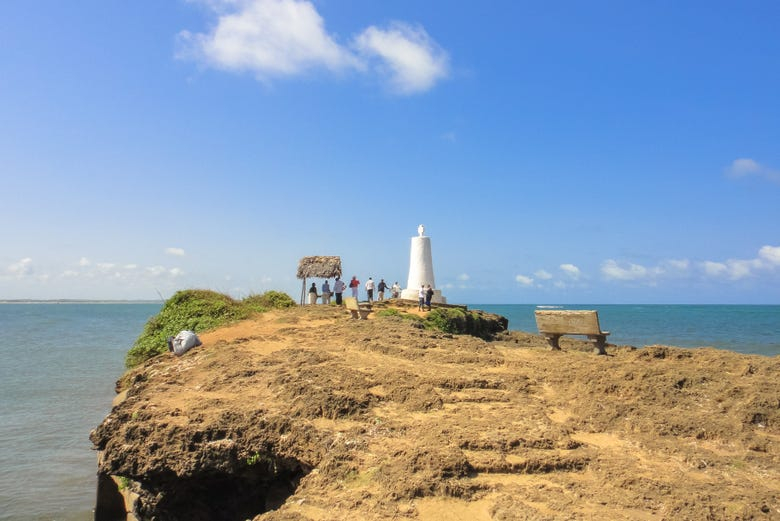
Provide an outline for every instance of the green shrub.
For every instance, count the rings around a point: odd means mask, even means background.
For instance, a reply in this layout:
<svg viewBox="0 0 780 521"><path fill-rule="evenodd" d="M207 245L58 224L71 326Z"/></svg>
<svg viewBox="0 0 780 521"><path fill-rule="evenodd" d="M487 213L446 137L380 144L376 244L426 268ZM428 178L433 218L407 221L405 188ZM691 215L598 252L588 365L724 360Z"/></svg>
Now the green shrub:
<svg viewBox="0 0 780 521"><path fill-rule="evenodd" d="M480 311L469 311L458 308L435 308L425 317L424 324L426 328L439 330L447 333L458 334L467 334L487 339L492 338L495 334L506 330L508 322L505 317Z"/></svg>
<svg viewBox="0 0 780 521"><path fill-rule="evenodd" d="M463 310L456 308L436 308L429 312L424 321L426 328L439 330L448 333L458 334L465 333L466 314Z"/></svg>
<svg viewBox="0 0 780 521"><path fill-rule="evenodd" d="M386 308L388 309L383 309L376 312L376 317L397 317L404 320L409 320L413 321L422 322L422 317L409 313L402 312L401 310L394 308Z"/></svg>
<svg viewBox="0 0 780 521"><path fill-rule="evenodd" d="M286 293L275 291L269 291L260 295L251 295L242 301L248 305L268 309L281 309L295 306L296 302Z"/></svg>
<svg viewBox="0 0 780 521"><path fill-rule="evenodd" d="M125 363L128 368L133 367L147 359L167 351L167 338L175 335L182 330L205 331L239 320L247 318L253 313L265 311L270 308L288 307L287 300L294 305L294 301L286 294L274 291L262 295L252 296L242 301L237 301L226 295L208 290L184 290L178 292L165 302L161 311L147 322L142 333L126 356Z"/></svg>

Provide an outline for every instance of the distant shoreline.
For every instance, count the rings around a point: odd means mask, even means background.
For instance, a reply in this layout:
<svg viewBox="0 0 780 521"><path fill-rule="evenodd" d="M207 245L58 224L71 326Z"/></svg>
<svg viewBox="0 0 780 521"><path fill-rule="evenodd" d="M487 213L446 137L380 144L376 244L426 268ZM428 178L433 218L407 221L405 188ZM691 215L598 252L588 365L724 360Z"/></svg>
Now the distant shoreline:
<svg viewBox="0 0 780 521"><path fill-rule="evenodd" d="M50 299L46 300L28 299L0 299L0 304L162 304L162 302L158 300L108 300L78 299Z"/></svg>

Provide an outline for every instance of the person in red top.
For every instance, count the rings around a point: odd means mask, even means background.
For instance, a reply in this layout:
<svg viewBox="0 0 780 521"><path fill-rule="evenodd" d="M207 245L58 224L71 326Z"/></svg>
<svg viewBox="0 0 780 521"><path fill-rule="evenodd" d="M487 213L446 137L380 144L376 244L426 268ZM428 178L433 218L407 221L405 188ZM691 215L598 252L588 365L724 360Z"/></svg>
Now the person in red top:
<svg viewBox="0 0 780 521"><path fill-rule="evenodd" d="M349 284L349 288L350 287L352 292L352 296L357 299L358 299L358 290L360 283L359 279L358 281L356 277L357 276L353 276Z"/></svg>

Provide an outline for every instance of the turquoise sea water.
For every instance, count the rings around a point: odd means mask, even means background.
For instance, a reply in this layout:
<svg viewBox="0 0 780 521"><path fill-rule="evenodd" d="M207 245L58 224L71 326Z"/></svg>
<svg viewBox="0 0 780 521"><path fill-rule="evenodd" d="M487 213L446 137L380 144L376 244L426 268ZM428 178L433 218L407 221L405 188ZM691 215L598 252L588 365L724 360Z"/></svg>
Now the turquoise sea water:
<svg viewBox="0 0 780 521"><path fill-rule="evenodd" d="M87 435L110 410L115 382L124 370L124 355L140 333L146 321L160 310L160 304L0 304L0 521L43 520L85 521L91 519L94 503L96 459ZM602 328L612 332L608 342L633 345L666 344L688 347L709 346L747 353L774 356L780 354L780 306L658 306L595 305L591 306L566 306L566 309L598 309ZM535 332L534 305L469 305L506 316L510 321L510 328Z"/></svg>
<svg viewBox="0 0 780 521"><path fill-rule="evenodd" d="M660 344L694 348L706 346L744 353L772 356L780 354L780 305L603 305L554 306L563 309L593 309L598 311L601 330L610 331L609 343L642 347L647 345ZM537 332L534 316L536 305L474 305L470 307L500 314L509 318L509 329Z"/></svg>

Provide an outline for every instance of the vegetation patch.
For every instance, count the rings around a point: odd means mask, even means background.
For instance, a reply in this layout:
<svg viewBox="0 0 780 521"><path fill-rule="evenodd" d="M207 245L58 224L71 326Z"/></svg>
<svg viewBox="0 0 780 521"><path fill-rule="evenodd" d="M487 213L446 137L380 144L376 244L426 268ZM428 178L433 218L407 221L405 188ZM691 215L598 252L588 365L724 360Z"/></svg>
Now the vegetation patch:
<svg viewBox="0 0 780 521"><path fill-rule="evenodd" d="M261 295L253 295L241 300L236 300L226 295L208 290L184 290L178 292L165 302L161 311L147 322L142 333L126 356L125 363L128 368L134 367L142 362L167 350L167 338L185 330L200 332L212 329L233 322L247 318L254 313L264 312L270 309L292 307L296 304L287 294L271 290Z"/></svg>
<svg viewBox="0 0 780 521"><path fill-rule="evenodd" d="M436 308L429 312L425 319L424 324L426 328L438 330L448 333L457 334L467 334L490 340L497 334L506 330L508 325L507 319L499 315L477 311L471 311L458 308Z"/></svg>
<svg viewBox="0 0 780 521"><path fill-rule="evenodd" d="M394 308L386 308L388 309L383 309L376 312L376 317L396 317L405 320L409 320L417 322L421 322L423 320L420 316L413 314L404 312L398 309Z"/></svg>

